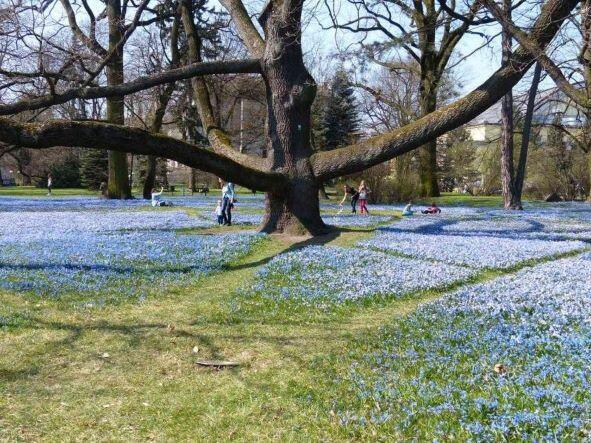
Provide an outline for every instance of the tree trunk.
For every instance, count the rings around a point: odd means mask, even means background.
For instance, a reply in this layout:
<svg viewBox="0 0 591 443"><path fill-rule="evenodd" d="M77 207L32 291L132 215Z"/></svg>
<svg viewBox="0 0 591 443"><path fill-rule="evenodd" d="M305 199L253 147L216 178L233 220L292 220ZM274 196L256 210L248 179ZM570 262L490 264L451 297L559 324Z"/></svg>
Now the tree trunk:
<svg viewBox="0 0 591 443"><path fill-rule="evenodd" d="M424 145L419 148L418 152L420 167L420 181L421 185L420 194L423 197L440 197L437 170L437 140L435 139ZM424 60L421 67L421 81L419 95L420 107L422 116L428 115L437 109L437 85L438 81L436 77L435 68L434 64Z"/></svg>
<svg viewBox="0 0 591 443"><path fill-rule="evenodd" d="M265 82L268 114L269 118L266 127L267 162L272 170L286 174L287 182L282 191L268 193L266 199L266 211L262 231L267 232L278 232L299 235L317 235L329 230L320 216L319 201L319 185L314 176L310 159L313 152L311 145L311 108L316 92L316 84L304 65L301 46L301 22L302 0L279 0L275 2L269 2L260 19L266 36L266 46L262 61L263 78Z"/></svg>
<svg viewBox="0 0 591 443"><path fill-rule="evenodd" d="M522 209L520 197L516 194L514 175L514 127L513 102L512 89L502 98L501 105L501 171L502 191L505 209ZM512 40L511 35L508 31L502 30L502 63L506 64L510 62L512 51ZM504 0L504 12L510 20L511 17L511 0Z"/></svg>
<svg viewBox="0 0 591 443"><path fill-rule="evenodd" d="M193 168L190 169L189 180L189 188L192 195L196 190L196 170Z"/></svg>
<svg viewBox="0 0 591 443"><path fill-rule="evenodd" d="M515 176L515 185L514 183L515 193L520 206L522 206L521 201L526 168L533 116L536 98L542 70L540 63L536 63L532 80L528 96L528 99L522 134L522 140L518 164L517 170Z"/></svg>
<svg viewBox="0 0 591 443"><path fill-rule="evenodd" d="M156 169L157 158L154 156L147 156L146 174L143 186L143 198L149 200L153 197L151 197L152 189L155 187Z"/></svg>
<svg viewBox="0 0 591 443"><path fill-rule="evenodd" d="M110 150L108 154L109 166L108 189L108 198L117 199L126 199L131 198L131 193L129 185L128 175L127 154ZM121 10L121 4L120 0L108 0L107 5L107 12L109 24L109 51L113 51L120 40L122 36L121 27L122 23ZM111 86L122 84L124 80L123 61L123 51L121 47L113 56L106 66L107 80L108 85ZM123 97L109 97L107 100L107 121L111 123L122 125L124 124L124 101Z"/></svg>
<svg viewBox="0 0 591 443"><path fill-rule="evenodd" d="M591 100L591 14L591 0L585 0L581 2L581 28L583 36L583 46L585 50L581 57L583 66L583 70L585 85L585 91L587 96L587 100ZM584 145L587 149L588 155L588 161L589 171L591 175L591 109L586 109L584 114L586 118L583 127L583 132L582 137ZM588 195L588 201L591 201L591 188Z"/></svg>

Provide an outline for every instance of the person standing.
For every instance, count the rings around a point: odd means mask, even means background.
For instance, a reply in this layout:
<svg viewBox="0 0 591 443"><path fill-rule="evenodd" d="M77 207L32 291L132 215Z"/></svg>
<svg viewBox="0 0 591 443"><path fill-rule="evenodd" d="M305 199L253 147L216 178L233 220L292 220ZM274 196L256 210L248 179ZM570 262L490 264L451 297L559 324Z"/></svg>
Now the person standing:
<svg viewBox="0 0 591 443"><path fill-rule="evenodd" d="M360 213L362 214L369 215L369 213L367 207L367 200L370 192L371 192L368 186L366 185L364 180L362 180L359 186L358 191L359 195Z"/></svg>
<svg viewBox="0 0 591 443"><path fill-rule="evenodd" d="M340 202L340 206L342 206L346 200L348 195L352 196L351 197L351 203L352 213L356 213L356 206L359 199L359 193L356 189L346 184L344 186L344 195L342 201Z"/></svg>
<svg viewBox="0 0 591 443"><path fill-rule="evenodd" d="M225 182L220 177L219 181L222 191L222 209L224 225L231 226L232 219L232 215L231 213L235 199L234 184L230 182Z"/></svg>
<svg viewBox="0 0 591 443"><path fill-rule="evenodd" d="M224 223L224 219L222 205L222 200L218 200L215 212L217 219L218 225L220 226Z"/></svg>
<svg viewBox="0 0 591 443"><path fill-rule="evenodd" d="M52 174L50 173L48 173L47 180L47 184L48 194L46 195L51 196L52 194L52 189L53 183Z"/></svg>

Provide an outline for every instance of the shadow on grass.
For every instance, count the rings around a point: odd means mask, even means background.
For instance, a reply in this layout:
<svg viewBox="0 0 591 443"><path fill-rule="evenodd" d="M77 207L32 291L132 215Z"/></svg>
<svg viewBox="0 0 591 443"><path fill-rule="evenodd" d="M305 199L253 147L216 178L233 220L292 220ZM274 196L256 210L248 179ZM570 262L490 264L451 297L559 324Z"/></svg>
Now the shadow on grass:
<svg viewBox="0 0 591 443"><path fill-rule="evenodd" d="M325 245L335 240L345 233L371 233L375 231L375 228L359 229L353 229L337 227L334 227L329 233L309 238L307 237L302 240L295 242L278 253L277 254L268 256L258 260L231 265L224 267L224 271L234 271L254 268L265 265L274 258L290 252L297 251L309 246L320 246ZM288 238L278 234L278 238Z"/></svg>

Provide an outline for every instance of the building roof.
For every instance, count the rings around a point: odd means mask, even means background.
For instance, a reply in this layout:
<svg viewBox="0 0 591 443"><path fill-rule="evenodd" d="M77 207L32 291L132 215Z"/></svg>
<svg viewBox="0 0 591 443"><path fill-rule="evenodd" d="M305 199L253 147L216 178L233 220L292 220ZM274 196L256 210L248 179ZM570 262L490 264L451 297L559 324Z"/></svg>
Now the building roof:
<svg viewBox="0 0 591 443"><path fill-rule="evenodd" d="M573 127L580 127L584 120L584 115L568 98L564 93L557 88L550 88L550 89L539 91L536 100L536 106L534 110L533 121L534 124L549 124L554 122L558 116L561 120L563 125ZM475 126L487 124L492 125L499 125L501 122L501 101L499 101L491 107L467 124L470 126ZM516 108L524 114L525 112L527 100L527 93L516 96L514 100Z"/></svg>

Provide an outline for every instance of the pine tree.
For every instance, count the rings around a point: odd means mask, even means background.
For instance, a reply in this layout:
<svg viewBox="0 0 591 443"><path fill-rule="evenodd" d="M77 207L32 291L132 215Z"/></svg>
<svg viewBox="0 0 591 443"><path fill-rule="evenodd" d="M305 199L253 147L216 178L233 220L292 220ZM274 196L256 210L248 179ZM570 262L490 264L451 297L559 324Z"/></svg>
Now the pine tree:
<svg viewBox="0 0 591 443"><path fill-rule="evenodd" d="M84 188L94 190L98 190L103 182L107 183L108 177L108 160L107 151L90 149L82 152L80 163L80 169L81 183Z"/></svg>
<svg viewBox="0 0 591 443"><path fill-rule="evenodd" d="M352 142L357 138L359 129L359 120L356 100L346 71L340 69L336 73L331 82L328 95L324 109L322 123L323 129L322 133L323 139L322 150L331 150L348 144Z"/></svg>

